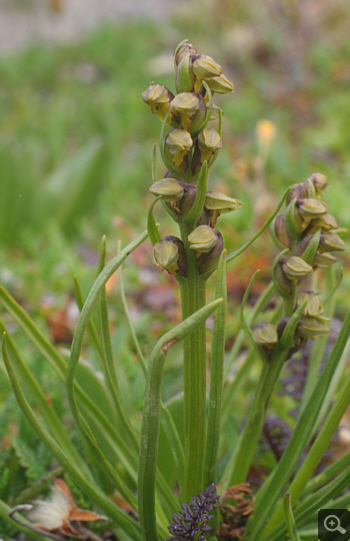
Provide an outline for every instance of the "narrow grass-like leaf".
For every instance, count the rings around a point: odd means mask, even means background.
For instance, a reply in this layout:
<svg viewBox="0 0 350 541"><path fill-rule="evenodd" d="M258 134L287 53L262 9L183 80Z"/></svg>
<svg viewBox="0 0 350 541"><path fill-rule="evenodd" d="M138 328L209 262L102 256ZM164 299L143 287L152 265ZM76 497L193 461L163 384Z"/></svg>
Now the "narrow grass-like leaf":
<svg viewBox="0 0 350 541"><path fill-rule="evenodd" d="M147 228L150 240L152 244L153 245L162 240L161 236L158 230L153 214L153 210L155 205L161 198L161 196L157 196L152 202L148 210L147 219Z"/></svg>
<svg viewBox="0 0 350 541"><path fill-rule="evenodd" d="M275 292L275 290L273 282L270 282L258 299L249 313L246 319L248 325L251 326L257 316L264 307L271 299ZM240 329L236 337L233 345L230 352L225 364L224 377L226 378L229 372L234 361L235 361L244 341L245 334L243 330L244 329Z"/></svg>
<svg viewBox="0 0 350 541"><path fill-rule="evenodd" d="M104 512L127 532L136 541L141 541L141 536L139 530L138 523L128 515L120 510L99 488L96 484L88 480L86 476L80 472L44 427L28 403L24 396L13 368L7 351L6 342L6 333L4 333L2 347L2 351L5 364L16 399L25 417L37 436L48 448L65 470L91 499L104 510Z"/></svg>
<svg viewBox="0 0 350 541"><path fill-rule="evenodd" d="M289 187L284 194L280 202L276 208L274 212L266 221L260 229L252 239L251 239L240 248L227 256L227 262L231 261L237 257L242 253L261 235L274 219L278 213L290 191Z"/></svg>
<svg viewBox="0 0 350 541"><path fill-rule="evenodd" d="M179 179L179 176L182 177L181 172L176 168L171 160L166 155L164 149L166 134L165 129L167 125L167 122L172 111L169 109L164 118L161 129L159 137L159 148L162 160L164 164L169 171L175 179Z"/></svg>
<svg viewBox="0 0 350 541"><path fill-rule="evenodd" d="M291 496L290 494L286 494L283 499L283 504L284 514L287 526L288 533L289 535L290 541L300 541L300 538L296 528L295 520L293 515L293 511L291 501Z"/></svg>
<svg viewBox="0 0 350 541"><path fill-rule="evenodd" d="M233 486L245 481L250 468L263 427L266 414L266 408L272 392L284 363L287 359L289 350L292 345L296 326L300 318L305 307L305 302L295 313L290 319L284 330L282 336L276 345L270 361L264 364L254 396L253 402L250 408L246 424L243 431L240 436L238 445L227 464L223 477L228 479L228 486Z"/></svg>
<svg viewBox="0 0 350 541"><path fill-rule="evenodd" d="M311 517L314 515L316 519L316 514L319 509L325 507L329 503L332 498L340 493L349 486L350 478L350 466L347 469L324 487L305 500L295 509L294 514L295 521L298 527L309 522ZM258 541L281 541L287 531L287 527L285 521L283 521L275 528L270 532L262 537L257 537Z"/></svg>
<svg viewBox="0 0 350 541"><path fill-rule="evenodd" d="M105 286L100 292L99 303L100 334L107 381L107 384L110 389L113 401L118 414L121 434L130 444L137 454L139 449L137 440L129 420L126 414L125 407L122 401L115 364L113 357L113 353L110 332L107 295ZM101 267L105 269L106 259L106 238L104 236L101 251Z"/></svg>
<svg viewBox="0 0 350 541"><path fill-rule="evenodd" d="M185 466L185 460L183 447L171 413L165 405L161 402L162 413L161 418L162 425L170 447L175 461L177 471L177 475L181 493L183 489L183 478ZM125 294L122 265L119 270L119 280L121 300L128 325L139 359L145 378L147 375L147 367L131 318Z"/></svg>
<svg viewBox="0 0 350 541"><path fill-rule="evenodd" d="M200 124L196 130L192 135L193 138L197 136L199 132L203 130L207 125L209 123L212 112L213 104L213 100L212 93L206 81L203 81L203 85L207 93L208 98L208 102L209 108L208 106L206 116L204 120L201 124Z"/></svg>
<svg viewBox="0 0 350 541"><path fill-rule="evenodd" d="M210 316L223 300L218 299L190 316L166 334L158 341L151 354L147 375L146 389L144 401L138 479L138 492L140 524L144 541L154 541L158 539L155 510L155 492L158 446L160 423L160 409L161 391L164 362L167 351L170 346L182 340L191 333Z"/></svg>
<svg viewBox="0 0 350 541"><path fill-rule="evenodd" d="M319 229L313 234L312 238L307 247L301 255L300 257L307 263L310 265L312 265L314 259L318 249L319 245L320 237L321 233L321 229Z"/></svg>
<svg viewBox="0 0 350 541"><path fill-rule="evenodd" d="M200 171L198 180L197 185L197 190L196 197L194 203L191 208L187 214L184 218L186 224L190 224L193 226L197 223L201 215L204 205L207 191L208 187L208 166L205 160Z"/></svg>
<svg viewBox="0 0 350 541"><path fill-rule="evenodd" d="M343 470L350 464L350 451L342 457L333 463L324 470L319 474L311 479L307 484L305 488L302 493L301 497L303 498L316 491L321 487L327 484L330 480L334 478Z"/></svg>
<svg viewBox="0 0 350 541"><path fill-rule="evenodd" d="M13 360L13 363L23 382L30 393L35 403L50 429L54 438L71 459L75 466L91 480L92 476L86 464L71 441L67 431L56 412L53 405L49 404L39 383L28 366L21 356L11 336L7 333L7 348ZM0 330L1 334L7 332L5 326L0 319Z"/></svg>
<svg viewBox="0 0 350 541"><path fill-rule="evenodd" d="M87 332L89 339L94 350L101 370L104 374L105 368L103 361L103 355L99 338L97 330L95 325L92 319L90 318L88 323ZM73 277L74 283L74 297L80 312L81 312L85 301L82 292L78 278L75 274Z"/></svg>
<svg viewBox="0 0 350 541"><path fill-rule="evenodd" d="M343 385L317 437L288 489L290 495L294 502L297 502L302 492L322 458L350 402L350 374ZM282 518L282 510L280 505L273 514L272 521L279 522Z"/></svg>
<svg viewBox="0 0 350 541"><path fill-rule="evenodd" d="M318 384L313 393L305 409L305 414L298 421L289 442L279 463L273 473L260 490L257 495L257 502L254 514L248 524L246 530L246 538L257 538L258 534L264 526L266 519L270 516L275 505L295 468L295 467L313 432L313 430L318 414L346 345L350 334L350 312L348 312L341 329L328 361L319 379ZM267 528L265 528L264 533L270 532L276 524L275 520L270 519Z"/></svg>
<svg viewBox="0 0 350 541"><path fill-rule="evenodd" d="M241 303L240 314L240 318L241 326L244 332L246 337L250 344L255 350L258 355L265 364L266 360L262 356L258 348L258 347L253 338L253 334L245 318L244 313L245 306L247 302L249 294L254 282L256 277L260 270L258 269L254 273L246 290L243 298Z"/></svg>
<svg viewBox="0 0 350 541"><path fill-rule="evenodd" d="M152 181L154 184L157 180L157 147L156 142L153 147L152 156Z"/></svg>
<svg viewBox="0 0 350 541"><path fill-rule="evenodd" d="M0 299L5 308L17 322L31 341L54 369L62 382L65 383L66 379L67 367L65 360L58 350L53 346L36 326L29 316L4 288L0 286ZM75 386L79 402L84 409L84 414L91 416L94 420L94 424L98 433L95 439L103 438L108 444L116 459L121 461L126 468L131 472L136 472L135 464L130 457L130 451L124 441L120 436L115 426L102 410L98 404L90 398L76 381Z"/></svg>
<svg viewBox="0 0 350 541"><path fill-rule="evenodd" d="M224 300L215 313L214 320L212 346L210 378L210 389L207 416L207 427L206 444L203 477L203 486L206 487L213 483L217 484L217 466L220 435L221 411L223 388L223 373L225 349L225 324L227 300L226 271L226 259L227 251L223 250L219 261L217 273L216 298L221 298ZM217 522L213 528L214 532L220 526Z"/></svg>

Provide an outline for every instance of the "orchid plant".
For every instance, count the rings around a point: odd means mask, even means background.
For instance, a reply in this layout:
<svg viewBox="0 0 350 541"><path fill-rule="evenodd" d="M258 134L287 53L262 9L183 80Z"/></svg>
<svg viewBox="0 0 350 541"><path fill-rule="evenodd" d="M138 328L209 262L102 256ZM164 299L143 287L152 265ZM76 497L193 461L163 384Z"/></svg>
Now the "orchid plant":
<svg viewBox="0 0 350 541"><path fill-rule="evenodd" d="M334 307L334 294L341 280L341 271L335 272L336 253L345 249L338 226L322 197L328 180L318 172L287 190L275 211L256 234L241 247L228 254L217 226L221 214L240 210L242 202L208 187L209 174L222 146L222 109L213 103L213 95L233 92L233 84L223 75L221 66L209 56L200 53L185 40L175 49L176 95L162 85L152 83L141 98L161 120L159 152L166 169L165 177L158 179L156 145L153 152L151 193L155 196L147 215L147 229L106 264L106 244L103 240L97 277L85 302L76 276L75 297L81 312L68 360L46 338L6 290L0 288L0 301L65 383L71 412L94 462L98 463L127 506L128 513L107 496L98 484L87 461L83 459L2 323L4 362L16 399L29 424L68 474L104 515L77 509L63 481L56 480L50 502L37 503L24 520L17 517L26 506L12 509L0 501L0 516L31 536L34 541L47 537L55 539L96 539L96 535L80 523L109 519L120 541L179 541L212 540L278 541L285 538L295 541L314 535L317 509L327 506L346 508L350 501L350 492L343 493L350 481L349 453L328 466L319 476L315 471L350 401L350 377L342 379L350 327L350 313L346 316L325 368L319 373ZM136 248L146 241L153 243L153 263L175 277L181 292L182 321L158 340L147 360L134 331L120 274L122 303L146 381L141 433L135 429L123 400L118 373L118 360L113 356L105 283ZM247 483L264 425L266 409L285 363L305 348L306 341L312 341L306 386L295 427L281 458L257 491ZM268 227L279 251L272 266L271 281L246 316L246 304L257 272L253 276L242 301L240 312L241 326L229 355L225 353L226 285L226 265L244 252ZM218 477L220 434L230 411L237 408L237 394L254 366L259 371L258 382L241 433ZM179 430L168 404L161 401L164 365L169 347L183 342L183 401L184 435ZM103 381L93 372L96 389L105 389L109 410L93 398L77 380L76 375L86 331L99 360ZM176 488L157 465L161 425L166 436L176 467ZM174 234L163 237L152 213L159 202L178 227ZM210 361L207 357L205 320L214 313ZM279 299L267 322L254 324L274 295ZM206 304L207 281L216 275L216 299ZM45 424L26 400L20 379L31 394ZM250 348L243 364L234 366L245 340ZM326 273L326 290L319 294L320 273ZM100 316L98 329L91 316L96 305ZM226 377L235 366L235 379ZM308 452L301 465L299 460L307 447ZM44 519L53 507L51 519Z"/></svg>

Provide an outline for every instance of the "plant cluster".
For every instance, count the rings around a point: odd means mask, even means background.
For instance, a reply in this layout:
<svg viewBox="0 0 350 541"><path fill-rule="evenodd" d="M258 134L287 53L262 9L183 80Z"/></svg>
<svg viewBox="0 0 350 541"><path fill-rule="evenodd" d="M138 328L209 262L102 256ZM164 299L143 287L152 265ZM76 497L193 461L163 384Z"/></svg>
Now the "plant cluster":
<svg viewBox="0 0 350 541"><path fill-rule="evenodd" d="M153 183L150 188L155 197L148 212L147 229L107 263L105 237L102 246L97 277L85 302L76 276L75 281L76 300L81 311L68 360L63 352L50 343L25 312L4 288L0 288L0 301L65 384L71 412L85 444L86 456L72 441L66 428L4 326L3 359L16 398L26 420L63 469L103 514L90 514L94 521L109 517L120 541L138 541L215 539L257 541L280 541L287 533L291 541L298 541L297 526L304 534L304 526L314 528L316 511L325 504L347 507L350 493L339 496L350 482L349 456L342 457L323 472L322 476L312 477L349 403L350 377L342 378L350 327L350 313L346 317L322 374L318 374L326 342L335 291L339 283L332 267L337 258L331 252L345 249L335 222L321 196L328 181L319 173L289 189L275 211L251 240L229 255L216 225L219 214L240 209L240 201L208 188L209 171L221 147L222 110L213 104L213 94L232 92L233 86L222 73L221 67L211 57L198 53L191 43L183 42L175 50L176 96L165 87L152 83L143 94L143 99L161 119L159 152L168 171L162 179L157 179L157 151L153 152ZM125 402L111 340L106 283L132 252L148 238L153 243L153 262L176 278L181 292L182 321L159 339L146 361L133 327L121 278L121 301L146 382L140 433L134 424ZM268 404L285 363L309 339L314 340L304 392L293 432L277 463L254 495L246 483L264 427ZM245 309L256 272L243 298L240 311L241 328L225 364L226 263L236 258L254 242L270 224L273 237L281 251L273 264L272 279L246 317ZM228 455L220 479L218 474L219 446L222 428L230 411L238 408L237 392L247 379L253 366L258 374L253 397L240 434ZM168 350L181 342L183 347L183 396L179 397L184 419L184 434L175 422L170 405L162 400L164 366ZM72 516L84 521L85 512L78 509L59 480L58 484L66 493L61 520L50 523L59 535L85 535L97 540L96 535L69 523ZM175 465L178 491L159 467L158 458L161 426ZM161 237L153 215L156 202L160 202L179 227L179 234ZM20 529L39 541L42 532L14 515L26 507L10 509L6 502L0 502L0 516L12 524L15 518ZM99 363L103 378L80 361L86 331ZM251 349L233 382L225 384L225 379L246 338ZM269 321L254 327L255 321L276 291L283 297ZM306 280L315 282L316 268L326 269L327 289L322 298ZM209 378L205 320L214 313ZM206 282L216 272L215 301L206 303ZM90 381L89 393L77 371L78 364ZM302 464L300 458L324 420ZM216 484L221 492L221 519L217 507ZM22 389L23 380L35 407L28 402ZM96 305L98 309L98 327L92 316ZM278 214L286 198L286 215ZM216 119L218 130L207 125ZM180 514L173 513L181 505Z"/></svg>

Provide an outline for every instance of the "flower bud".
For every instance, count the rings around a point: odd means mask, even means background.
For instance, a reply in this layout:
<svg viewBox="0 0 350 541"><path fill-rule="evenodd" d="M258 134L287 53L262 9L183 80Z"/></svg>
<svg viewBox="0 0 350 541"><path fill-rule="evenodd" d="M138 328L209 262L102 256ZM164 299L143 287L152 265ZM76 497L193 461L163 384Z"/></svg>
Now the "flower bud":
<svg viewBox="0 0 350 541"><path fill-rule="evenodd" d="M209 78L207 82L208 85L212 93L224 94L229 93L234 91L234 86L222 73L221 75L214 77Z"/></svg>
<svg viewBox="0 0 350 541"><path fill-rule="evenodd" d="M217 120L219 117L219 112L220 108L217 105L213 104L209 121ZM206 103L206 108L208 114L209 109L209 105L210 104ZM222 110L221 111L222 115L224 114Z"/></svg>
<svg viewBox="0 0 350 541"><path fill-rule="evenodd" d="M265 359L269 359L271 356L276 344L278 341L278 337L277 330L275 326L269 323L262 323L257 326L253 332L253 340L257 345L261 353Z"/></svg>
<svg viewBox="0 0 350 541"><path fill-rule="evenodd" d="M172 178L168 177L160 180L151 185L149 190L152 194L156 196L161 196L162 200L170 202L178 201L183 197L184 193L184 189L180 182Z"/></svg>
<svg viewBox="0 0 350 541"><path fill-rule="evenodd" d="M335 233L328 231L326 231L321 234L320 241L320 251L323 252L341 251L345 250L345 244L343 240Z"/></svg>
<svg viewBox="0 0 350 541"><path fill-rule="evenodd" d="M302 217L306 220L316 218L327 213L328 208L326 204L321 201L317 199L309 198L298 199L297 202L298 209Z"/></svg>
<svg viewBox="0 0 350 541"><path fill-rule="evenodd" d="M284 273L289 280L293 283L307 276L313 272L312 267L299 257L295 256L292 256L283 260L282 261L282 268Z"/></svg>
<svg viewBox="0 0 350 541"><path fill-rule="evenodd" d="M188 237L188 241L190 242L190 248L195 250L201 253L206 253L213 249L216 243L217 238L216 234L216 230L206 225L201 225L194 230Z"/></svg>
<svg viewBox="0 0 350 541"><path fill-rule="evenodd" d="M286 248L291 249L292 245L292 239L288 231L286 223L286 219L284 215L278 214L275 218L272 224L272 237L276 237L275 243L277 239L278 248Z"/></svg>
<svg viewBox="0 0 350 541"><path fill-rule="evenodd" d="M185 55L186 54L196 54L197 52L196 48L186 40L186 41L180 43L177 47L174 54L175 64L177 67Z"/></svg>
<svg viewBox="0 0 350 541"><path fill-rule="evenodd" d="M298 199L302 199L309 196L308 195L307 189L303 183L299 183L297 184L292 185L291 190L288 195L287 200L287 206L294 198Z"/></svg>
<svg viewBox="0 0 350 541"><path fill-rule="evenodd" d="M171 101L174 97L170 90L165 87L158 84L152 83L142 94L142 100L150 106L152 113L158 114L161 121L163 122L165 116L169 110ZM172 115L169 115L168 124L171 124L172 120Z"/></svg>
<svg viewBox="0 0 350 541"><path fill-rule="evenodd" d="M196 127L200 127L206 116L206 105L202 96L194 93L186 92L182 92L173 99L170 105L171 110L180 113L181 117L181 124L184 129L192 132L196 131Z"/></svg>
<svg viewBox="0 0 350 541"><path fill-rule="evenodd" d="M298 324L297 329L298 334L303 338L306 339L316 340L325 334L329 332L328 324L330 321L330 319L322 316L302 316Z"/></svg>
<svg viewBox="0 0 350 541"><path fill-rule="evenodd" d="M188 153L192 146L193 142L190 133L185 130L174 129L169 131L165 140L165 151L169 151L172 157L172 161L176 167L180 167L182 163L184 158Z"/></svg>
<svg viewBox="0 0 350 541"><path fill-rule="evenodd" d="M322 302L319 296L314 293L315 292L309 291L311 292L303 292L298 295L297 302L297 307L302 306L306 301L307 303L303 312L303 316L317 316L321 315L324 311L323 307Z"/></svg>
<svg viewBox="0 0 350 541"><path fill-rule="evenodd" d="M327 252L323 253L317 253L314 258L313 263L316 266L320 268L325 268L323 269L329 268L339 260L336 257L331 254Z"/></svg>
<svg viewBox="0 0 350 541"><path fill-rule="evenodd" d="M199 92L203 81L204 80L221 75L222 69L220 65L214 60L209 56L200 54L191 55L192 67L194 73L196 77L196 80L194 88L196 92Z"/></svg>
<svg viewBox="0 0 350 541"><path fill-rule="evenodd" d="M161 241L155 244L153 248L153 262L162 270L166 269L172 275L185 277L187 274L187 265L184 246L181 240L174 236L167 236Z"/></svg>
<svg viewBox="0 0 350 541"><path fill-rule="evenodd" d="M316 196L317 198L321 198L323 190L327 187L328 183L326 175L325 175L321 173L312 173L314 174L310 175L309 179L313 184L315 188Z"/></svg>

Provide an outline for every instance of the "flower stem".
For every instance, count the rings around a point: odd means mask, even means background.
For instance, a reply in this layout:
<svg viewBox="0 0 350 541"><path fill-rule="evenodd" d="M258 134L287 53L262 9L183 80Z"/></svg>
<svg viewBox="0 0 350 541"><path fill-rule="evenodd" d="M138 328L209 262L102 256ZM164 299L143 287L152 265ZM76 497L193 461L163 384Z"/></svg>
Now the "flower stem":
<svg viewBox="0 0 350 541"><path fill-rule="evenodd" d="M202 489L202 482L206 435L206 336L205 323L202 323L184 342L184 411L185 433L185 473L184 500L189 501L194 494L198 494ZM181 284L182 314L184 319L194 313L205 305L205 282L198 272L195 252L189 248L188 235L192 231L183 223L180 228L186 252L188 267L187 280Z"/></svg>

